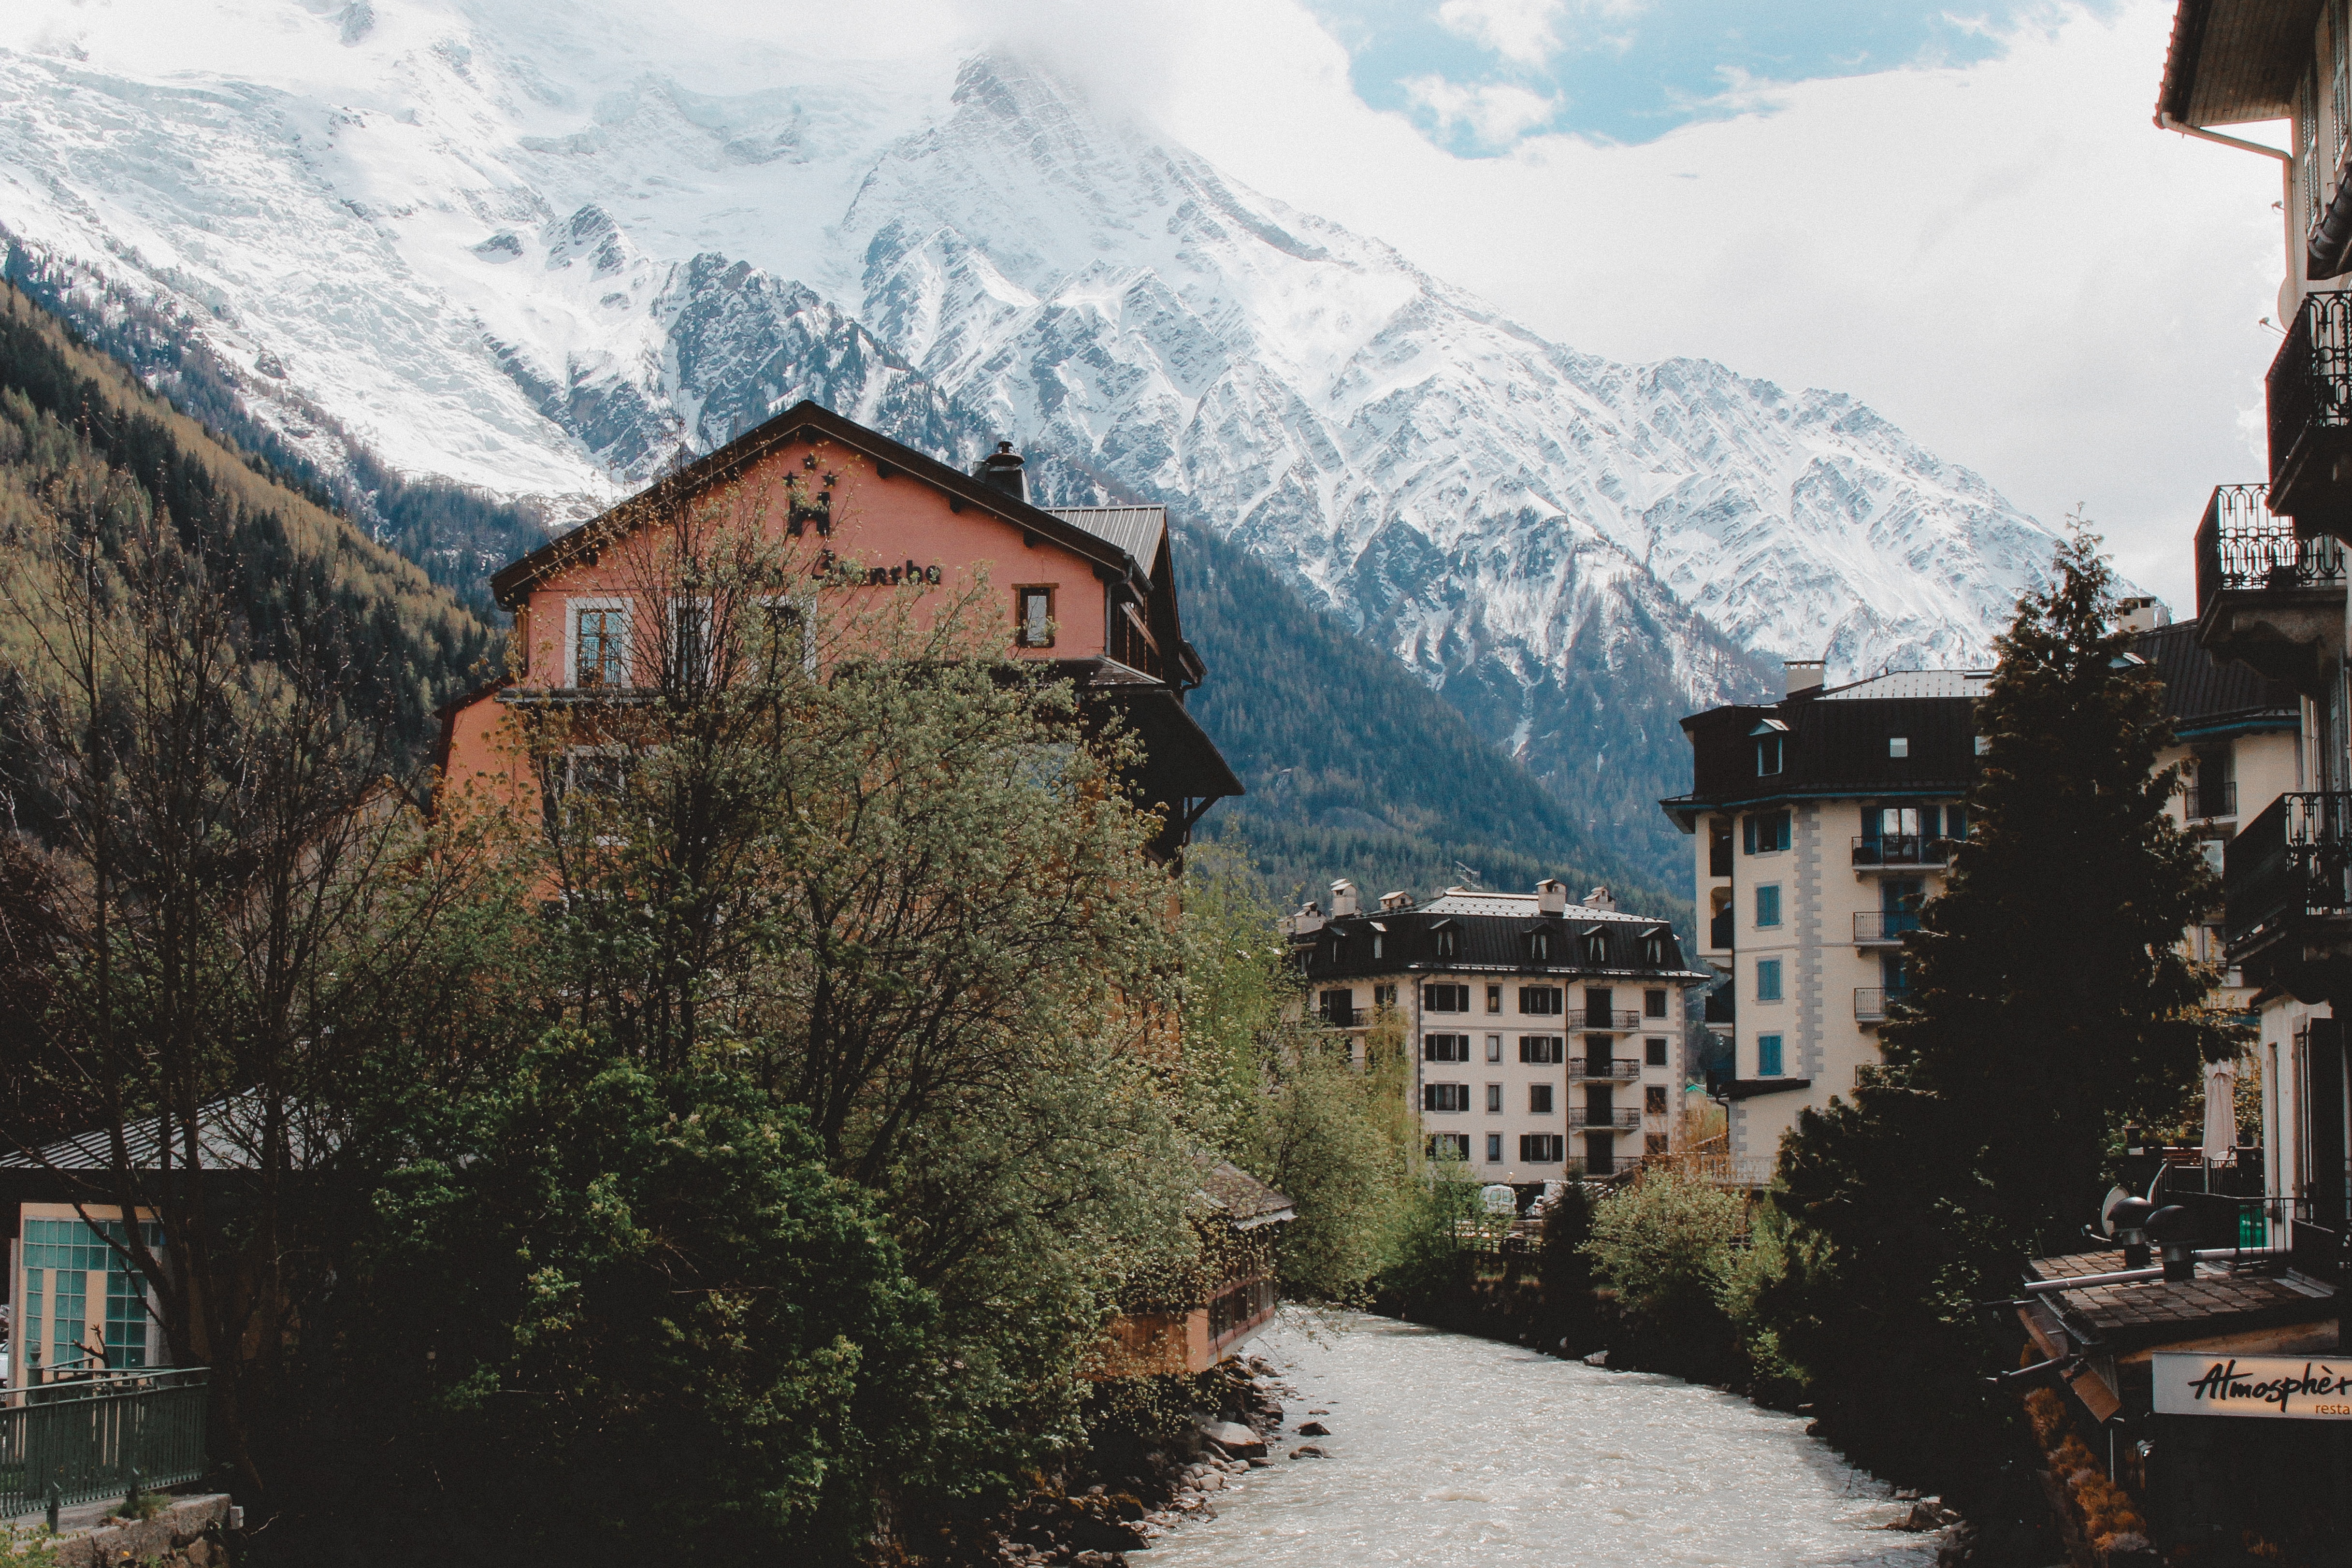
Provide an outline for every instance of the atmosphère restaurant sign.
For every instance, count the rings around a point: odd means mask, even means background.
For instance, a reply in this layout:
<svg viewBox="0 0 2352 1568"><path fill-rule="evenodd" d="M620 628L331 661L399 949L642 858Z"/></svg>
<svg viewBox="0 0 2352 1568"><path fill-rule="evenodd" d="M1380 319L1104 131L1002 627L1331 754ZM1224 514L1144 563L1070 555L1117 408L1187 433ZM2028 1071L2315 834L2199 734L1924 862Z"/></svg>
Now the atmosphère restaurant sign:
<svg viewBox="0 0 2352 1568"><path fill-rule="evenodd" d="M2244 1357L2168 1353L2153 1354L2154 1408L2157 1414L2283 1418L2352 1420L2352 1359L2336 1357L2326 1361L2297 1357Z"/></svg>

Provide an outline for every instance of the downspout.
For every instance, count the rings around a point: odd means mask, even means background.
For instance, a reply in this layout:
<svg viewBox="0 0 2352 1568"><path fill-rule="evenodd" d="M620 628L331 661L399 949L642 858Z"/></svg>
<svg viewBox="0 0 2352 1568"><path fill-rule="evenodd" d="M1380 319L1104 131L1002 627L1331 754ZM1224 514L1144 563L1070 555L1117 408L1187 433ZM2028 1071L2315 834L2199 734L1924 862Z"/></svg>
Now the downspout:
<svg viewBox="0 0 2352 1568"><path fill-rule="evenodd" d="M2222 146L2260 154L2277 160L2282 163L2282 198L2280 208L2291 226L2295 221L2296 204L2294 184L2294 155L2290 151L2189 125L2179 120L2167 110L2159 109L2154 121L2158 128ZM2291 256L2297 246L2290 227L2289 251Z"/></svg>

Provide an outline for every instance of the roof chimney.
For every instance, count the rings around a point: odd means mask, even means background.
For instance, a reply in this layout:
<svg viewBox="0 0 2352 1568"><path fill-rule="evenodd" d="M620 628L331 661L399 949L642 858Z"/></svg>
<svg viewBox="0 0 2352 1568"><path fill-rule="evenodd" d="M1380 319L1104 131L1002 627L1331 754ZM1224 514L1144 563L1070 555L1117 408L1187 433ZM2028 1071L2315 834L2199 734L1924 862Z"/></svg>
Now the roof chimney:
<svg viewBox="0 0 2352 1568"><path fill-rule="evenodd" d="M1384 912L1399 912L1410 909L1413 902L1412 894L1399 889L1383 895L1380 901L1380 907Z"/></svg>
<svg viewBox="0 0 2352 1568"><path fill-rule="evenodd" d="M1592 888L1582 902L1586 907L1605 912L1613 912L1616 908L1616 903L1609 888L1605 884Z"/></svg>
<svg viewBox="0 0 2352 1568"><path fill-rule="evenodd" d="M1012 441L999 441L996 452L984 458L975 469L976 476L1019 499L1026 500L1023 457L1014 451Z"/></svg>
<svg viewBox="0 0 2352 1568"><path fill-rule="evenodd" d="M1555 878L1548 878L1538 883L1535 889L1539 914L1552 915L1563 914L1567 905L1569 891L1566 883Z"/></svg>
<svg viewBox="0 0 2352 1568"><path fill-rule="evenodd" d="M2171 623L2169 608L2154 597L2139 596L2120 599L2116 603L2118 630L2135 633L2147 632Z"/></svg>
<svg viewBox="0 0 2352 1568"><path fill-rule="evenodd" d="M1360 905L1359 891L1353 882L1343 879L1331 883L1329 892L1329 908L1332 918L1353 915L1359 913Z"/></svg>
<svg viewBox="0 0 2352 1568"><path fill-rule="evenodd" d="M1785 660L1786 670L1784 697L1792 697L1817 692L1823 686L1825 676L1825 662L1822 660Z"/></svg>

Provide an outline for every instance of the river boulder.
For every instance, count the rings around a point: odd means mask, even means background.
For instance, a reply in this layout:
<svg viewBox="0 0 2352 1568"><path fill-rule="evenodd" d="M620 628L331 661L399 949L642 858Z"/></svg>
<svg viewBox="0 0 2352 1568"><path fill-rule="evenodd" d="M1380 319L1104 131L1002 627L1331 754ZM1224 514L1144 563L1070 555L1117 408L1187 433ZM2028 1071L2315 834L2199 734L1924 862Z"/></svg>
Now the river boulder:
<svg viewBox="0 0 2352 1568"><path fill-rule="evenodd" d="M1263 1457L1266 1451L1265 1442L1249 1427L1237 1422L1202 1420L1198 1427L1202 1437L1228 1454L1237 1458Z"/></svg>

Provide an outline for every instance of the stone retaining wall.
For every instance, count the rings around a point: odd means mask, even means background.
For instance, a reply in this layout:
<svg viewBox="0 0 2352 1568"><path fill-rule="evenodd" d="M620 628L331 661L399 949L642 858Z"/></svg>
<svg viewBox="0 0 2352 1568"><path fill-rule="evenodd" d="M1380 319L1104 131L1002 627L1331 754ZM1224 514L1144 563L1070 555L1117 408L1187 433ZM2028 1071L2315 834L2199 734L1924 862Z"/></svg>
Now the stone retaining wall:
<svg viewBox="0 0 2352 1568"><path fill-rule="evenodd" d="M226 1493L177 1500L150 1520L101 1526L57 1540L52 1549L58 1568L113 1568L126 1561L163 1568L215 1568L230 1561L220 1534L228 1527L230 1500Z"/></svg>

